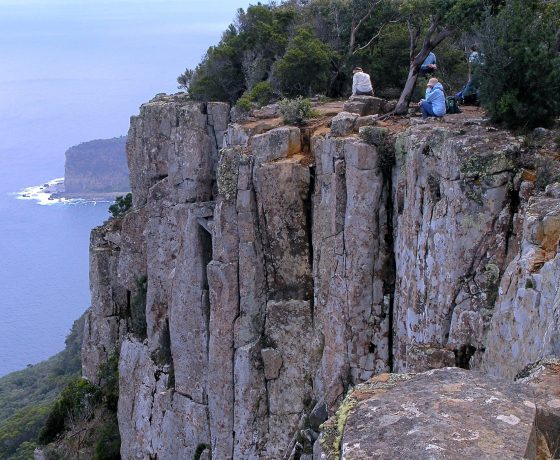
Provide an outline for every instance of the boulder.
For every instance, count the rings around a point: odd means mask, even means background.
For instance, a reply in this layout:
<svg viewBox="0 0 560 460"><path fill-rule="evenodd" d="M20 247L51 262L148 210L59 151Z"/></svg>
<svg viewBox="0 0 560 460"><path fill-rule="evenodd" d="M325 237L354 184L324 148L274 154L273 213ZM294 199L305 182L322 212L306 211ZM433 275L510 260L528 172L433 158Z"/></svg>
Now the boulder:
<svg viewBox="0 0 560 460"><path fill-rule="evenodd" d="M360 116L373 115L380 113L382 111L381 108L384 101L383 99L372 96L351 96L349 100L345 103L343 109L345 112L356 113Z"/></svg>
<svg viewBox="0 0 560 460"><path fill-rule="evenodd" d="M345 112L341 112L332 119L331 130L331 135L339 137L344 137L352 133L354 128L355 123L359 116L354 113Z"/></svg>
<svg viewBox="0 0 560 460"><path fill-rule="evenodd" d="M344 401L336 416L329 419L324 425L315 459L384 459L503 459L536 458L534 427L537 412L532 395L528 388L514 383L491 379L482 374L457 368L445 368L418 374L381 374L358 386Z"/></svg>

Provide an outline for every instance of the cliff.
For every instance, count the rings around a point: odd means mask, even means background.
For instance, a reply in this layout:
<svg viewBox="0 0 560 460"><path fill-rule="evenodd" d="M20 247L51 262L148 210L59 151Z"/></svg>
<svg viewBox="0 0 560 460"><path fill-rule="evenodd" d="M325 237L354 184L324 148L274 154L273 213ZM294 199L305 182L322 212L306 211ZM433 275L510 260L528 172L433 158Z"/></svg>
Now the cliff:
<svg viewBox="0 0 560 460"><path fill-rule="evenodd" d="M66 152L64 187L63 197L105 196L113 196L126 193L130 190L128 169L126 155L126 135L117 138L93 140L69 148Z"/></svg>
<svg viewBox="0 0 560 460"><path fill-rule="evenodd" d="M121 219L114 219L91 232L91 276L92 305L87 317L82 358L84 376L95 381L100 365L114 349L120 350L119 426L122 458L248 458L309 458L321 424L338 409L349 388L384 372L420 372L453 365L512 380L526 366L546 356L560 354L558 285L560 197L557 185L550 185L546 194L534 194L534 179L519 167L522 139L488 126L479 114L446 117L444 123L415 120L380 121L375 117L343 112L331 119L341 106L322 108L323 117L303 128L284 126L278 117L231 123L226 103L191 103L183 95L159 96L141 107L139 116L132 117L127 149L134 208Z"/></svg>

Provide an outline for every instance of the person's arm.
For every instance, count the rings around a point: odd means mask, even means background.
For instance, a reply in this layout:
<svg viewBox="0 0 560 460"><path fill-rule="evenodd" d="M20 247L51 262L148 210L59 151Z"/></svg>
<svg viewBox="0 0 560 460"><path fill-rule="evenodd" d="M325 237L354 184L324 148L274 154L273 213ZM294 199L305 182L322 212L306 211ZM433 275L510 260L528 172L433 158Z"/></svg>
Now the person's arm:
<svg viewBox="0 0 560 460"><path fill-rule="evenodd" d="M357 86L357 78L355 74L353 77L352 91L352 95L354 95L356 94Z"/></svg>
<svg viewBox="0 0 560 460"><path fill-rule="evenodd" d="M436 99L438 95L437 93L441 91L440 90L432 89L428 92L427 90L426 95L426 101L428 102L432 102Z"/></svg>

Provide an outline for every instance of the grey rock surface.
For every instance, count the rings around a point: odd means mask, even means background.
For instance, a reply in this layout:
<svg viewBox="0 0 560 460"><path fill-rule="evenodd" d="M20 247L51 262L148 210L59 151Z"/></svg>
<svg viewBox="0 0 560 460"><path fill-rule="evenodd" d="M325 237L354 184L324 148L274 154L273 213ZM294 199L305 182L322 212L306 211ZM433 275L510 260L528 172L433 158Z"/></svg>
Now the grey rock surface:
<svg viewBox="0 0 560 460"><path fill-rule="evenodd" d="M517 141L500 133L491 134L480 129L465 136L446 127L419 125L401 134L396 143L396 164L393 170L393 198L395 245L396 278L394 309L395 351L395 370L422 371L427 368L416 368L408 360L411 348L420 345L429 349L441 348L454 352L457 357L457 364L464 367L476 365L480 362L486 334L497 297L500 278L505 268L513 217L510 191L513 187L514 169L513 162ZM413 363L422 363L427 361L415 358Z"/></svg>
<svg viewBox="0 0 560 460"><path fill-rule="evenodd" d="M363 459L464 459L468 458L487 459L505 459L536 458L537 449L534 428L536 410L533 397L529 389L515 384L489 378L482 374L455 368L443 368L419 374L382 374L356 387L343 403L344 419L339 424L339 419L328 420L321 442L322 451L316 459ZM341 434L336 427L344 426Z"/></svg>

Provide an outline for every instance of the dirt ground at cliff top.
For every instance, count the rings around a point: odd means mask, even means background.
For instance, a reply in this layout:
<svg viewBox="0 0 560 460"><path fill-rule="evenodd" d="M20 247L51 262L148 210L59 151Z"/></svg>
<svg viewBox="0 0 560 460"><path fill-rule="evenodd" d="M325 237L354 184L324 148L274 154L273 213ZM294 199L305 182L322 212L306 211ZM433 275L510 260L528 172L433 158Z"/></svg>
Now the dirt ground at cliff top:
<svg viewBox="0 0 560 460"><path fill-rule="evenodd" d="M421 118L420 111L416 104L411 104L410 108L418 110L415 115L409 115L399 116L395 115L389 116L381 116L379 121L375 122L377 126L386 128L396 133L402 131L410 126L410 120L414 118ZM454 124L470 118L481 118L486 116L484 109L474 106L460 106L462 112L458 114L447 114L441 119L429 119L430 122L448 124ZM309 121L306 126L312 127L324 124L339 113L343 111L345 100L330 102L318 105L314 108L322 115L317 119Z"/></svg>

